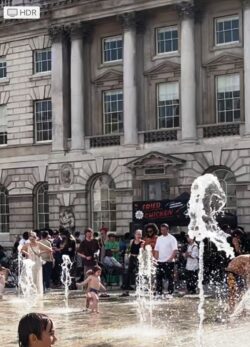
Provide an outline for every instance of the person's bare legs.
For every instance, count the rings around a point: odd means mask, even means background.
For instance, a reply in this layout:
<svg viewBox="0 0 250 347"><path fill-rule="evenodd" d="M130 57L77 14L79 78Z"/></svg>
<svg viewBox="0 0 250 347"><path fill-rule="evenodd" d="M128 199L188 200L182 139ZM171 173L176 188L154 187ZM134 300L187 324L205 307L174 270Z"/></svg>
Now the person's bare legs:
<svg viewBox="0 0 250 347"><path fill-rule="evenodd" d="M90 309L91 307L91 312L94 313L94 312L99 313L98 308L99 298L97 294L93 292L91 292L91 302Z"/></svg>

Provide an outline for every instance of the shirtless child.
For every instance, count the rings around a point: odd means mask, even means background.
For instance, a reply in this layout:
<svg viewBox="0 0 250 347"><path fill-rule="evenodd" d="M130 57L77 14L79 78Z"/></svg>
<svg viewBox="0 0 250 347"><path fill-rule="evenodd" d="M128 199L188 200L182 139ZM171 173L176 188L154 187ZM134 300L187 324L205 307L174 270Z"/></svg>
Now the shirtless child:
<svg viewBox="0 0 250 347"><path fill-rule="evenodd" d="M244 281L249 289L250 287L250 254L246 254L244 255L240 255L234 258L229 262L228 266L225 270L228 272L227 276L227 280L229 296L229 305L230 311L233 311L236 304L241 298L244 291Z"/></svg>
<svg viewBox="0 0 250 347"><path fill-rule="evenodd" d="M98 266L94 266L93 269L88 271L88 277L83 282L76 284L79 286L87 286L86 299L86 308L90 308L92 313L93 312L99 313L98 309L99 301L99 294L100 290L106 291L106 289L102 284L100 279L101 273L101 268Z"/></svg>

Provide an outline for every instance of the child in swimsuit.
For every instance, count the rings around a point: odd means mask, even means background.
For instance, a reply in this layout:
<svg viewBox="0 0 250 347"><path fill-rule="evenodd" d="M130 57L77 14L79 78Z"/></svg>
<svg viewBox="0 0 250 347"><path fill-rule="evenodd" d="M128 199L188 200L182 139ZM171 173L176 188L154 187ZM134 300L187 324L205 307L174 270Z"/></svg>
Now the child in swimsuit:
<svg viewBox="0 0 250 347"><path fill-rule="evenodd" d="M106 289L102 284L100 279L101 273L101 268L98 266L94 266L92 270L88 271L88 275L89 275L86 280L81 283L77 284L80 286L87 286L86 303L86 308L90 308L92 313L93 312L99 313L98 309L99 303L99 294L100 290L106 291Z"/></svg>

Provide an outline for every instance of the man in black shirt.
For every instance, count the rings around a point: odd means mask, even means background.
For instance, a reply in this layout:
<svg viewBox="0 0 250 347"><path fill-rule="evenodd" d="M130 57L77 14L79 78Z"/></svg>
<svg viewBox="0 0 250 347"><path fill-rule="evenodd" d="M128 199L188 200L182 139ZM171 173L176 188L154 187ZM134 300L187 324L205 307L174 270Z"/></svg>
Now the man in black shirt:
<svg viewBox="0 0 250 347"><path fill-rule="evenodd" d="M87 271L93 268L93 266L97 265L97 261L95 255L98 251L99 249L99 245L97 240L93 238L93 231L91 228L87 228L84 233L85 235L85 239L81 242L78 250L78 254L82 257L83 261L84 269L84 278L85 276Z"/></svg>

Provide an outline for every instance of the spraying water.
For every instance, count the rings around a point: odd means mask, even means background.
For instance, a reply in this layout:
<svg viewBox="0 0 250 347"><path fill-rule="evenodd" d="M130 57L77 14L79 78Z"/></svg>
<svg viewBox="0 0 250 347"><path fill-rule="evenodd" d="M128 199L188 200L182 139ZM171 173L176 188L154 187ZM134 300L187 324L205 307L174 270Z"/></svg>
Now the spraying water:
<svg viewBox="0 0 250 347"><path fill-rule="evenodd" d="M65 301L67 307L68 305L69 287L70 286L72 281L70 273L70 271L72 267L72 263L69 256L67 255L63 255L62 258L63 262L61 266L62 267L61 280L62 284L64 285L65 291Z"/></svg>
<svg viewBox="0 0 250 347"><path fill-rule="evenodd" d="M154 261L152 253L152 249L150 245L145 246L145 250L141 248L138 258L139 264L139 269L137 279L136 293L137 299L138 311L140 318L141 322L146 322L149 317L151 326L152 326L153 310L153 286L156 268L154 265Z"/></svg>
<svg viewBox="0 0 250 347"><path fill-rule="evenodd" d="M204 265L203 261L204 249L204 239L209 238L216 246L219 251L224 251L228 257L234 258L234 252L227 241L228 235L221 230L218 225L216 219L216 215L221 212L226 203L226 196L220 185L218 178L211 174L206 174L194 180L191 189L191 195L189 203L189 211L190 221L188 234L191 238L195 238L200 243L199 254L199 277L198 281L200 304L199 302L198 313L200 319L198 333L198 346L204 346L203 339L204 304L204 292L203 285Z"/></svg>
<svg viewBox="0 0 250 347"><path fill-rule="evenodd" d="M33 277L33 267L35 264L32 260L28 259L23 259L25 260L20 261L20 272L18 280L18 285L24 297L32 301L32 298L35 298L37 294L37 288L34 282Z"/></svg>

